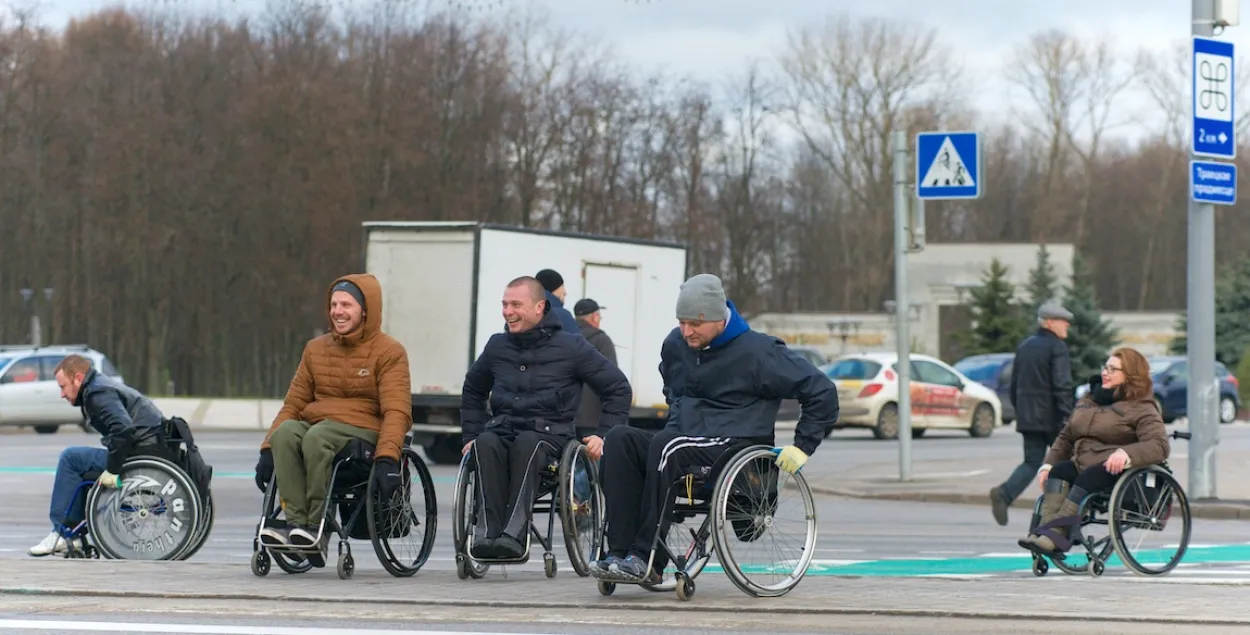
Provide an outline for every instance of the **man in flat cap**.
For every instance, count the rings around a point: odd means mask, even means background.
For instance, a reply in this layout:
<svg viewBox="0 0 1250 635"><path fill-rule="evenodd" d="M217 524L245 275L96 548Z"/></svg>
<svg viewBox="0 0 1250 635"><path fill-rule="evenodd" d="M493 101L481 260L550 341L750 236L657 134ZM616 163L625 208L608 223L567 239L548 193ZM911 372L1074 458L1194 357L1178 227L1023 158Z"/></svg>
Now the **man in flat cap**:
<svg viewBox="0 0 1250 635"><path fill-rule="evenodd" d="M1039 326L1036 332L1024 340L1017 350L1013 363L1010 396L1016 412L1016 429L1023 437L1023 461L1002 484L990 490L990 498L993 515L998 525L1007 526L1008 508L1034 480L1049 448L1072 414L1075 399L1072 385L1070 352L1065 342L1073 315L1060 304L1052 300L1040 305L1037 316Z"/></svg>

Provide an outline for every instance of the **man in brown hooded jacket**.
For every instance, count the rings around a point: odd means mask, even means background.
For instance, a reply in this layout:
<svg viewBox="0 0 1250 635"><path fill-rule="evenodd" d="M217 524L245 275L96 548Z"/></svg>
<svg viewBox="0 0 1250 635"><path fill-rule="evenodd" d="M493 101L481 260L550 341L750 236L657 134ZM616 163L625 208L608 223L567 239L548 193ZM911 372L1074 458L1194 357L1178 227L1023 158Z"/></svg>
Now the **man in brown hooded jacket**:
<svg viewBox="0 0 1250 635"><path fill-rule="evenodd" d="M399 460L404 437L412 427L409 360L402 344L382 331L382 293L377 278L365 273L339 277L327 293L330 332L308 341L282 406L262 444L256 472L257 486L264 492L272 475L277 474L276 483L283 505L286 523L268 521L261 538L268 544L320 547L321 552L307 555L312 565L324 566L325 539L318 535L334 458L352 439L361 439L375 447L373 476L384 500L400 488Z"/></svg>

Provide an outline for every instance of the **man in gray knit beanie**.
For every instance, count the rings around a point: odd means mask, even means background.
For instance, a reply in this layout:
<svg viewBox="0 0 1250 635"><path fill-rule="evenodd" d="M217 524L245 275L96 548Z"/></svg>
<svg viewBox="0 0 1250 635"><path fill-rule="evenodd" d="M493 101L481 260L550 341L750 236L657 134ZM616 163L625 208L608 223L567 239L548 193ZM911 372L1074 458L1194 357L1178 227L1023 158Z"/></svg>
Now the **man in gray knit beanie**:
<svg viewBox="0 0 1250 635"><path fill-rule="evenodd" d="M729 319L730 313L726 302L727 298L722 282L717 276L707 273L694 275L680 287L676 309L677 320L702 321L723 321Z"/></svg>

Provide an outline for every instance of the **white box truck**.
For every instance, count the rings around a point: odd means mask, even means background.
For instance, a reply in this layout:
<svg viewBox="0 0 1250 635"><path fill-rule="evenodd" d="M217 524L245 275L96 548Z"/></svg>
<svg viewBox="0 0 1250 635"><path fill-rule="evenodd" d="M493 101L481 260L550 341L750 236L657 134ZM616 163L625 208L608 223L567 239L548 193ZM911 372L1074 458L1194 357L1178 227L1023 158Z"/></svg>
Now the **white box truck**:
<svg viewBox="0 0 1250 635"><path fill-rule="evenodd" d="M565 307L571 311L577 300L589 297L603 307L601 327L615 343L618 363L633 388L632 422L648 427L661 426L668 413L658 369L662 341L676 325L675 308L679 288L686 277L686 247L672 243L520 228L476 222L365 222L364 227L365 270L379 279L383 293L383 329L405 346L410 359L414 439L435 463L449 464L459 462L461 442L459 418L460 396L465 374L492 335L504 330L500 301L509 280L550 268L563 275L566 290Z"/></svg>

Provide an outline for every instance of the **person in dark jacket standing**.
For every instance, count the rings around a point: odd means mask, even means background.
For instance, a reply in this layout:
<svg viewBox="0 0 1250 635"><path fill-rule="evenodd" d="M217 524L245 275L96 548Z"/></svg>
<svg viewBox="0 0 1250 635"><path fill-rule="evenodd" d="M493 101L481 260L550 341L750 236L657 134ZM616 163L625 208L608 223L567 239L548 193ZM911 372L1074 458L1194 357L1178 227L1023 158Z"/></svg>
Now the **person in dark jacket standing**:
<svg viewBox="0 0 1250 635"><path fill-rule="evenodd" d="M1010 396L1016 412L1016 429L1023 438L1023 461L1002 484L990 490L990 498L993 515L998 525L1005 526L1008 521L1008 508L1032 482L1041 466L1047 451L1071 416L1074 405L1070 353L1065 341L1073 315L1058 303L1052 301L1043 304L1038 311L1039 329L1018 347L1013 363Z"/></svg>
<svg viewBox="0 0 1250 635"><path fill-rule="evenodd" d="M541 284L545 292L545 298L552 311L560 321L564 331L576 335L581 335L578 323L572 314L565 308L564 303L567 294L562 276L557 272L551 269L545 269L539 272L534 276Z"/></svg>
<svg viewBox="0 0 1250 635"><path fill-rule="evenodd" d="M160 445L164 438L164 416L149 398L114 378L98 373L87 358L77 355L68 355L56 366L54 375L64 400L82 410L83 416L102 437L104 448L84 446L69 447L61 452L54 479L50 507L50 519L54 527L68 522L65 515L77 489L89 472L101 472L96 481L99 487L118 488L122 485L120 474L125 461L138 450ZM67 549L65 539L55 530L27 552L34 556L44 556Z"/></svg>
<svg viewBox="0 0 1250 635"><path fill-rule="evenodd" d="M602 478L606 502L608 555L591 566L591 574L600 579L630 583L657 582L667 562L659 551L649 571L648 563L663 507L672 495L669 485L683 475L711 465L738 441L774 445L775 418L783 399L798 399L802 408L793 443L781 450L776 462L780 469L795 474L821 444L825 431L838 419L839 405L835 385L819 370L777 338L751 330L726 295L719 277L699 273L681 285L675 314L679 324L662 343L660 370L670 411L665 429L655 433L624 425L610 429L604 443Z"/></svg>
<svg viewBox="0 0 1250 635"><path fill-rule="evenodd" d="M614 365L618 365L615 346L610 337L600 328L602 307L595 300L587 298L578 301L574 306L573 312L578 324L582 336ZM576 420L576 427L579 434L587 430L593 431L598 428L600 401L593 393L583 390L581 403Z"/></svg>
<svg viewBox="0 0 1250 635"><path fill-rule="evenodd" d="M575 436L574 422L584 383L589 385L602 399L602 414L595 435L583 439L593 460L601 457L604 435L619 424L627 425L633 392L624 374L579 334L566 332L545 296L543 284L529 276L514 279L507 287L502 302L507 331L492 336L466 375L462 393L461 417L466 455L472 448L479 496L484 505L484 517L476 524L470 556L485 559L511 559L523 556L540 471ZM488 395L491 417L487 414Z"/></svg>

